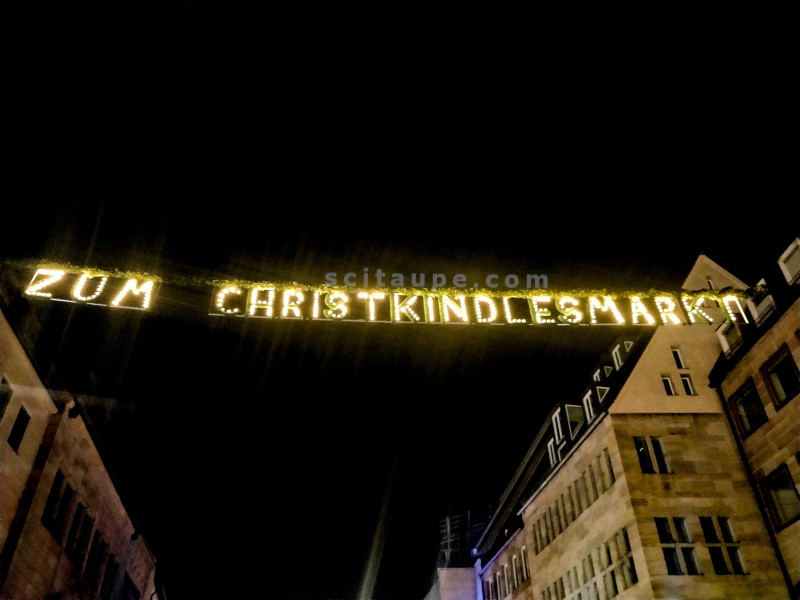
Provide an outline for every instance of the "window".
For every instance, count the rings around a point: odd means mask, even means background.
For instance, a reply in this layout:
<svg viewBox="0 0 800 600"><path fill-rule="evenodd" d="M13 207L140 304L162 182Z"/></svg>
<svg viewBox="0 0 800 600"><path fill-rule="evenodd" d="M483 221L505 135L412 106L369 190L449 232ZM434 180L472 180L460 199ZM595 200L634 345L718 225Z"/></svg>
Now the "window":
<svg viewBox="0 0 800 600"><path fill-rule="evenodd" d="M773 356L762 368L762 373L777 409L800 392L800 375L787 346L784 344L780 351Z"/></svg>
<svg viewBox="0 0 800 600"><path fill-rule="evenodd" d="M661 379L666 393L669 397L677 394L670 376L666 375L662 375Z"/></svg>
<svg viewBox="0 0 800 600"><path fill-rule="evenodd" d="M62 489L64 482L64 474L59 470L57 470L47 498L41 518L42 524L52 533L53 525L55 521Z"/></svg>
<svg viewBox="0 0 800 600"><path fill-rule="evenodd" d="M521 549L521 557L522 577L522 581L527 580L529 576L527 550L524 545Z"/></svg>
<svg viewBox="0 0 800 600"><path fill-rule="evenodd" d="M783 253L780 257L778 261L779 266L786 280L789 284L793 284L800 280L800 238L796 238Z"/></svg>
<svg viewBox="0 0 800 600"><path fill-rule="evenodd" d="M24 407L20 407L20 408L8 438L8 442L16 454L18 451L28 425L30 421L30 417Z"/></svg>
<svg viewBox="0 0 800 600"><path fill-rule="evenodd" d="M732 523L728 517L718 516L715 521L712 517L700 517L700 522L707 544L714 572L719 575L736 574L746 574L745 568L738 539L734 531ZM730 563L730 569L726 559L726 555Z"/></svg>
<svg viewBox="0 0 800 600"><path fill-rule="evenodd" d="M793 480L787 466L783 464L762 481L761 486L764 491L773 521L777 530L781 529L800 518L800 498Z"/></svg>
<svg viewBox="0 0 800 600"><path fill-rule="evenodd" d="M550 439L547 444L547 447L550 464L552 466L556 464L556 457L554 441L553 439Z"/></svg>
<svg viewBox="0 0 800 600"><path fill-rule="evenodd" d="M731 396L729 404L732 415L742 437L748 436L767 421L762 400L758 393L752 380L750 380Z"/></svg>
<svg viewBox="0 0 800 600"><path fill-rule="evenodd" d="M0 417L2 417L5 411L5 407L6 407L12 395L13 389L7 380L3 377L4 378L0 378Z"/></svg>
<svg viewBox="0 0 800 600"><path fill-rule="evenodd" d="M678 348L672 348L672 354L677 367L677 368L682 369L686 368L683 361L681 354Z"/></svg>
<svg viewBox="0 0 800 600"><path fill-rule="evenodd" d="M519 563L518 556L515 554L512 558L513 583L514 590L519 586L520 580Z"/></svg>
<svg viewBox="0 0 800 600"><path fill-rule="evenodd" d="M74 491L68 483L64 488L52 527L52 532L57 541L61 542L66 527L68 512L71 508Z"/></svg>
<svg viewBox="0 0 800 600"><path fill-rule="evenodd" d="M103 578L103 580L100 592L100 596L101 600L111 600L111 597L114 585L119 568L119 564L114 556L110 555L108 559Z"/></svg>
<svg viewBox="0 0 800 600"><path fill-rule="evenodd" d="M730 356L739 346L742 342L742 334L736 324L730 321L725 321L717 327L716 332L719 341L723 351L726 356Z"/></svg>
<svg viewBox="0 0 800 600"><path fill-rule="evenodd" d="M642 436L644 437L634 437L634 442L642 473L656 473L667 474L672 473L664 443L661 437Z"/></svg>
<svg viewBox="0 0 800 600"><path fill-rule="evenodd" d="M693 543L684 517L673 517L672 521L666 517L655 517L655 523L667 569L668 575L697 575L701 574Z"/></svg>
<svg viewBox="0 0 800 600"><path fill-rule="evenodd" d="M695 393L690 375L686 374L683 374L680 376L683 387L685 394L690 396L695 395Z"/></svg>

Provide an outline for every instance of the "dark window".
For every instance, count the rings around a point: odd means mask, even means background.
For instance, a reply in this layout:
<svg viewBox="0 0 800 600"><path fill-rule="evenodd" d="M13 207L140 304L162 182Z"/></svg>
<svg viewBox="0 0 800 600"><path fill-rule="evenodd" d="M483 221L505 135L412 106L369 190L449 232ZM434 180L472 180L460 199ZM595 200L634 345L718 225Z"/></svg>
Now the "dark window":
<svg viewBox="0 0 800 600"><path fill-rule="evenodd" d="M719 575L725 575L730 573L725 562L724 555L721 546L709 546L708 548L715 573Z"/></svg>
<svg viewBox="0 0 800 600"><path fill-rule="evenodd" d="M55 520L57 510L62 488L64 483L64 475L59 469L55 475L54 479L49 492L41 519L42 523L50 530Z"/></svg>
<svg viewBox="0 0 800 600"><path fill-rule="evenodd" d="M682 546L681 549L686 567L686 573L689 575L696 575L700 574L696 556L694 547L690 546Z"/></svg>
<svg viewBox="0 0 800 600"><path fill-rule="evenodd" d="M656 517L655 522L659 538L660 543L674 543L674 539L671 532L668 519Z"/></svg>
<svg viewBox="0 0 800 600"><path fill-rule="evenodd" d="M683 369L685 368L683 360L679 350L677 348L673 348L672 350L672 354L675 361L676 365L679 369Z"/></svg>
<svg viewBox="0 0 800 600"><path fill-rule="evenodd" d="M84 506L79 503L76 508L65 546L65 552L76 564L76 552L78 535L81 527L85 512Z"/></svg>
<svg viewBox="0 0 800 600"><path fill-rule="evenodd" d="M787 466L784 464L762 481L762 487L765 492L776 529L780 529L800 518L800 498Z"/></svg>
<svg viewBox="0 0 800 600"><path fill-rule="evenodd" d="M4 415L6 407L11 397L13 390L11 386L5 378L0 378L0 419Z"/></svg>
<svg viewBox="0 0 800 600"><path fill-rule="evenodd" d="M765 365L762 369L763 374L776 406L780 407L799 393L800 393L800 375L787 346L785 346L772 358Z"/></svg>
<svg viewBox="0 0 800 600"><path fill-rule="evenodd" d="M74 493L70 485L68 483L64 488L59 504L55 519L53 523L52 532L57 541L60 543L63 538L67 520L68 512L71 507Z"/></svg>
<svg viewBox="0 0 800 600"><path fill-rule="evenodd" d="M643 473L655 473L655 470L651 458L646 439L645 437L634 437L634 441L641 469Z"/></svg>
<svg viewBox="0 0 800 600"><path fill-rule="evenodd" d="M670 469L668 465L666 453L662 439L659 437L652 437L651 441L659 472L662 473L669 473Z"/></svg>
<svg viewBox="0 0 800 600"><path fill-rule="evenodd" d="M674 386L670 377L668 376L662 376L661 378L663 383L666 394L670 396L676 395L676 390L675 392Z"/></svg>
<svg viewBox="0 0 800 600"><path fill-rule="evenodd" d="M706 542L711 543L717 543L720 541L718 536L714 527L713 520L709 517L700 517L700 522Z"/></svg>
<svg viewBox="0 0 800 600"><path fill-rule="evenodd" d="M101 600L111 600L115 581L119 569L119 565L114 556L110 554L104 574L100 594Z"/></svg>
<svg viewBox="0 0 800 600"><path fill-rule="evenodd" d="M14 451L14 452L18 452L18 450L28 425L30 421L30 417L24 407L20 407L20 408L7 441Z"/></svg>
<svg viewBox="0 0 800 600"><path fill-rule="evenodd" d="M674 546L662 547L668 574L673 575L682 575L682 572L676 548Z"/></svg>
<svg viewBox="0 0 800 600"><path fill-rule="evenodd" d="M730 401L731 411L738 426L742 437L746 437L767 421L762 401L751 379L743 386L731 397Z"/></svg>
<svg viewBox="0 0 800 600"><path fill-rule="evenodd" d="M695 395L695 393L691 379L690 375L681 375L681 381L686 395Z"/></svg>

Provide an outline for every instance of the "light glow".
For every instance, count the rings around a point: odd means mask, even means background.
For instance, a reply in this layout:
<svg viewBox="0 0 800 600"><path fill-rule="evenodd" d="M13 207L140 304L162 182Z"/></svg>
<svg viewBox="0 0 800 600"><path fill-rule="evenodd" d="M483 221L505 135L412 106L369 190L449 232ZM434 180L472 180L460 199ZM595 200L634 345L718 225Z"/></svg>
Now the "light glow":
<svg viewBox="0 0 800 600"><path fill-rule="evenodd" d="M665 296L657 296L654 301L661 317L663 324L667 325L670 324L679 325L683 322L675 315L676 303L672 298Z"/></svg>
<svg viewBox="0 0 800 600"><path fill-rule="evenodd" d="M93 294L86 296L83 295L83 289L88 279L90 278L89 275L84 273L78 280L72 290L72 295L76 300L85 301L89 301L97 298L102 292L108 280L108 277L103 276L98 283Z"/></svg>
<svg viewBox="0 0 800 600"><path fill-rule="evenodd" d="M549 318L552 314L550 309L540 307L538 303L547 303L551 301L550 296L536 296L529 298L529 301L532 315L536 324L543 324L556 323L555 319Z"/></svg>
<svg viewBox="0 0 800 600"><path fill-rule="evenodd" d="M38 269L35 273L24 294L45 297L52 297L51 292L41 292L40 290L47 286L51 285L60 280L66 272L62 270ZM45 279L34 284L34 283L39 275L49 276L49 278Z"/></svg>
<svg viewBox="0 0 800 600"><path fill-rule="evenodd" d="M602 304L595 296L591 296L589 300L590 314L590 319L592 324L597 324L596 310L600 310L604 312L611 311L619 325L624 324L625 321L616 306L612 298L604 295Z"/></svg>
<svg viewBox="0 0 800 600"><path fill-rule="evenodd" d="M495 321L498 313L494 300L487 296L474 296L474 305L477 323L490 323ZM487 317L483 317L481 306L482 303L488 305L489 310L489 314Z"/></svg>
<svg viewBox="0 0 800 600"><path fill-rule="evenodd" d="M137 284L137 279L132 278L127 281L125 285L111 303L112 306L118 306L129 293L133 293L136 297L143 293L142 309L147 309L150 304L151 295L154 282L152 281L148 281L139 286Z"/></svg>
<svg viewBox="0 0 800 600"><path fill-rule="evenodd" d="M633 296L631 300L632 320L633 324L639 324L639 318L643 317L647 323L647 324L652 325L656 322L638 296Z"/></svg>

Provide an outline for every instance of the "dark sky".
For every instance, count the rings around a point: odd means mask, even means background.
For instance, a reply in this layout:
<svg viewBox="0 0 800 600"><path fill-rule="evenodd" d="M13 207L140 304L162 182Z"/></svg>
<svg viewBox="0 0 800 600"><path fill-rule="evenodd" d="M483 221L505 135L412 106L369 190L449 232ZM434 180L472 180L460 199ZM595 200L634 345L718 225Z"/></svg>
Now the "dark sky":
<svg viewBox="0 0 800 600"><path fill-rule="evenodd" d="M32 48L18 74L12 193L5 202L0 257L13 262L42 259L200 279L222 276L319 283L326 272L380 268L403 273L546 273L551 288L677 289L701 251L753 285L797 234L795 220L769 216L769 207L791 207L796 193L782 146L782 84L747 60L685 70L658 54L645 77L639 61L544 59L430 43L429 31L380 45L380 30L363 45L344 35L322 48L309 45L310 32L291 39L237 34L238 18L210 3L201 16L175 8L166 20L123 33L113 27L87 38L87 24ZM89 405L123 493L159 560L170 598L357 598L369 563L378 570L372 597L390 600L421 598L429 587L438 551L438 521L448 514L495 504L553 402L580 392L596 359L618 332L612 328L520 329L212 319L181 296L145 315L51 303L43 306L44 338L76 372L94 372L99 387ZM743 80L759 88L759 94L739 94Z"/></svg>

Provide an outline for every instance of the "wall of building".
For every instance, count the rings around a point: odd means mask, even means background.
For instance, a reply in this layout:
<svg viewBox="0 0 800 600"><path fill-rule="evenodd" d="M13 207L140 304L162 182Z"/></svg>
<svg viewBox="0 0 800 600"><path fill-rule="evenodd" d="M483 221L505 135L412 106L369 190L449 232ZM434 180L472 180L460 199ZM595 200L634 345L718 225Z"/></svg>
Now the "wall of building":
<svg viewBox="0 0 800 600"><path fill-rule="evenodd" d="M756 343L736 364L722 382L721 390L725 400L729 399L746 384L752 382L761 401L766 421L748 435L741 435L734 421L734 429L740 437L743 449L757 486L761 485L765 478L780 468L787 469L797 489L800 490L800 465L797 460L800 449L800 395L796 395L781 405L774 401L768 382L761 369L783 346L788 348L796 366L800 366L800 300L797 300L789 309ZM795 520L787 526L777 525L768 512L767 520L775 533L781 554L794 587L800 582L800 520ZM768 506L771 499L764 497L764 503ZM759 489L757 493L764 493Z"/></svg>
<svg viewBox="0 0 800 600"><path fill-rule="evenodd" d="M9 559L2 584L2 598L33 600L56 597L86 598L149 597L153 592L154 557L143 538L138 536L80 411L75 410L75 401L58 392L56 402L41 381L5 319L0 314L0 347L3 353L0 373L14 388L0 424L3 445L0 466L3 483L2 524L12 535L3 537L3 555ZM32 417L16 454L7 441L20 405L25 405Z"/></svg>

